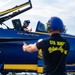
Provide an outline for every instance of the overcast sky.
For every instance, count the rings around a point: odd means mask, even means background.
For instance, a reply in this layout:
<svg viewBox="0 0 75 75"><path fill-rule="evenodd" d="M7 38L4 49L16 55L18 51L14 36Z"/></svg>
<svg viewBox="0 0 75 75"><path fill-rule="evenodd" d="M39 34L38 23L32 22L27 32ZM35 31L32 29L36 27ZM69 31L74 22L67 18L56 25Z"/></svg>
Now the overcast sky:
<svg viewBox="0 0 75 75"><path fill-rule="evenodd" d="M50 18L50 17L55 16L60 17L63 21L64 25L66 25L67 30L68 28L67 33L75 35L75 0L31 0L33 8L27 11L20 15L15 17L10 20L6 21L5 24L6 24L10 27L12 28L13 26L11 22L12 19L16 18L20 18L22 23L23 23L24 20L29 19L31 20L31 23L29 27L30 29L32 26L34 32L37 24L37 23L39 20L45 24L46 24L47 20L51 19ZM25 2L26 1L28 0L0 0L0 12L4 10L9 9L17 5L19 5Z"/></svg>

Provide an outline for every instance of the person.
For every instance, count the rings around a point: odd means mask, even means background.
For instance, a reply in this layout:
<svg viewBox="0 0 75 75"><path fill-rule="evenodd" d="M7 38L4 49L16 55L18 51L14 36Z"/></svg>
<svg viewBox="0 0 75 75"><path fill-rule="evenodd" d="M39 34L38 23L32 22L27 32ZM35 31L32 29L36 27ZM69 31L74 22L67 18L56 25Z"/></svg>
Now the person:
<svg viewBox="0 0 75 75"><path fill-rule="evenodd" d="M33 43L35 44L31 44L27 45L24 41L24 43L23 47L22 45L23 51L28 52L32 52L37 51L41 49L42 49L43 59L44 64L43 67L44 75L67 75L66 68L66 61L68 53L70 48L70 43L65 39L67 38L63 38L60 33L64 32L65 30L64 25L62 21L59 17L51 17L50 21L49 19L48 29L50 36L51 37L38 41L40 42Z"/></svg>
<svg viewBox="0 0 75 75"><path fill-rule="evenodd" d="M21 29L27 32L31 32L32 31L32 27L31 29L28 29L29 23L30 25L30 20L25 20L23 24L23 27Z"/></svg>
<svg viewBox="0 0 75 75"><path fill-rule="evenodd" d="M47 33L49 30L48 29L49 27L47 26L50 26L50 21L49 19L46 25L46 29Z"/></svg>

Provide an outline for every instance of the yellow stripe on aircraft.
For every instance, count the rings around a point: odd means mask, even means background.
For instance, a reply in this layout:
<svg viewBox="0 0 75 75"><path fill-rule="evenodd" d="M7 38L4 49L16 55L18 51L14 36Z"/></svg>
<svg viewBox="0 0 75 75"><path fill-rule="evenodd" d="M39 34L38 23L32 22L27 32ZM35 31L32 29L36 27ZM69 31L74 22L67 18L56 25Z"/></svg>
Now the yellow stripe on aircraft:
<svg viewBox="0 0 75 75"><path fill-rule="evenodd" d="M12 12L21 8L30 4L31 3L26 3L28 4L24 4L20 6L17 6L11 9L1 12L0 11L0 15L2 15Z"/></svg>
<svg viewBox="0 0 75 75"><path fill-rule="evenodd" d="M38 67L37 72L39 73L43 73L43 67Z"/></svg>
<svg viewBox="0 0 75 75"><path fill-rule="evenodd" d="M39 73L43 73L43 67L41 66L36 65L38 64L4 64L4 70L26 70L37 71ZM74 66L75 64L68 64L65 66Z"/></svg>
<svg viewBox="0 0 75 75"><path fill-rule="evenodd" d="M75 66L75 64L68 64L65 66Z"/></svg>
<svg viewBox="0 0 75 75"><path fill-rule="evenodd" d="M4 70L28 70L37 71L38 73L42 73L43 71L43 67L40 67L36 64L4 64Z"/></svg>
<svg viewBox="0 0 75 75"><path fill-rule="evenodd" d="M4 64L4 69L6 70L10 69L8 70L37 70L37 64Z"/></svg>

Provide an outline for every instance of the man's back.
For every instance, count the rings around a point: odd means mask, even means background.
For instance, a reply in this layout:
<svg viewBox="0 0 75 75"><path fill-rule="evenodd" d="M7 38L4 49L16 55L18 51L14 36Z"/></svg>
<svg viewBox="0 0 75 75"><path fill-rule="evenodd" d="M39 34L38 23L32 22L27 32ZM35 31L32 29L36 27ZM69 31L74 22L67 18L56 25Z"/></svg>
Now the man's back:
<svg viewBox="0 0 75 75"><path fill-rule="evenodd" d="M64 39L58 34L53 34L51 37L51 38L45 40L41 43L38 45L37 43L37 47L43 47L42 48L44 63L44 71L47 72L51 72L55 71L58 72L62 72L66 71L66 67L65 64L67 53L68 55L69 46L68 42ZM39 46L39 45L40 45L41 46Z"/></svg>

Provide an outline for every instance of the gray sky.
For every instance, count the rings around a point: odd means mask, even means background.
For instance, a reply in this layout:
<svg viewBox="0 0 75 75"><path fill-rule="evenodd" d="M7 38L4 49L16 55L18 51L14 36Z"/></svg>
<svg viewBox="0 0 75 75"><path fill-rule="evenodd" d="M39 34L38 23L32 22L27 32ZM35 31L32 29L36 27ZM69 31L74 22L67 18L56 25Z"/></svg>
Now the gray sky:
<svg viewBox="0 0 75 75"><path fill-rule="evenodd" d="M7 24L11 29L13 26L11 22L12 19L16 18L20 18L22 22L27 19L30 19L31 20L31 24L30 24L29 28L33 28L33 30L34 32L37 24L37 23L39 20L45 24L46 24L47 20L51 19L50 18L50 17L55 16L59 17L63 20L64 24L68 30L67 29L67 33L75 35L74 30L75 32L75 20L74 22L75 18L75 9L74 11L75 5L75 0L31 0L33 8L27 11L20 15L15 17L10 20L5 22L5 24ZM13 7L17 5L19 5L25 2L26 1L28 0L0 0L0 11L1 11L12 8Z"/></svg>

